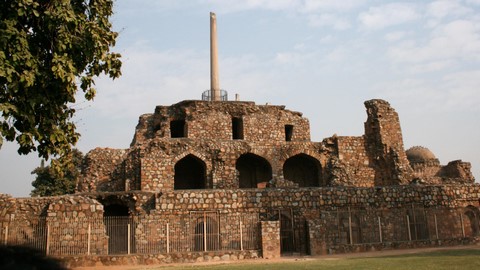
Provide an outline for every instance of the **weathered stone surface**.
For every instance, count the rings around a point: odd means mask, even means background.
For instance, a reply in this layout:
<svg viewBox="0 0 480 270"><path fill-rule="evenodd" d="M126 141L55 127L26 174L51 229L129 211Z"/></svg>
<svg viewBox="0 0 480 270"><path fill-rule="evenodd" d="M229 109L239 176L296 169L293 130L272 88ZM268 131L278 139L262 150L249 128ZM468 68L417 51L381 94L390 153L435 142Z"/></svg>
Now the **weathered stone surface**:
<svg viewBox="0 0 480 270"><path fill-rule="evenodd" d="M367 117L364 136L332 136L320 142L311 142L309 122L300 113L286 110L284 106L256 105L252 102L219 102L185 101L169 106L157 106L154 113L140 116L130 149L97 148L87 153L76 195L42 198L14 198L0 194L0 225L2 230L14 221L26 223L41 222L52 230L49 239L55 239L50 251L54 254L67 247L77 254L88 254L82 263L80 257L68 257L72 266L80 265L143 264L232 260L259 257L259 248L264 258L276 258L284 251L302 254L323 254L458 243L462 241L475 242L480 232L478 203L480 198L480 185L474 183L469 162L453 161L442 167L432 153L415 160L407 159L397 112L384 100L366 101ZM120 214L131 218L136 224L131 228L136 256L102 256L110 253L108 229L102 217ZM213 221L208 233L217 233L215 245L205 247L201 239L206 219ZM167 233L178 234L188 232L179 242L185 252L172 252L166 238ZM244 236L247 226L253 233L248 242L228 237L229 233ZM91 238L88 250L84 239L80 239L88 230ZM25 231L28 237L35 236L33 231ZM250 250L241 250L247 243ZM219 249L223 249L201 252L197 250Z"/></svg>

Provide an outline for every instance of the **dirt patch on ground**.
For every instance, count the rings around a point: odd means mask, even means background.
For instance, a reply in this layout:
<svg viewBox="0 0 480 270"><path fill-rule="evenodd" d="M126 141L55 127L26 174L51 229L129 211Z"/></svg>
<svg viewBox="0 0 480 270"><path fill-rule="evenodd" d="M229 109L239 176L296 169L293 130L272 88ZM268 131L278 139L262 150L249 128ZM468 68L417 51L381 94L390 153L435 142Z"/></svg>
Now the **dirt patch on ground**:
<svg viewBox="0 0 480 270"><path fill-rule="evenodd" d="M346 258L371 257L393 256L396 255L413 254L446 250L471 249L480 249L480 245L471 245L467 246L441 247L410 249L400 249L353 253L313 256L287 256L276 259L262 259L246 260L211 262L189 263L182 264L174 263L170 264L148 265L126 265L83 267L74 268L71 270L135 270L152 269L162 267L166 268L181 265L187 266L206 265L231 264L245 264L270 263L287 262L307 260L338 260Z"/></svg>

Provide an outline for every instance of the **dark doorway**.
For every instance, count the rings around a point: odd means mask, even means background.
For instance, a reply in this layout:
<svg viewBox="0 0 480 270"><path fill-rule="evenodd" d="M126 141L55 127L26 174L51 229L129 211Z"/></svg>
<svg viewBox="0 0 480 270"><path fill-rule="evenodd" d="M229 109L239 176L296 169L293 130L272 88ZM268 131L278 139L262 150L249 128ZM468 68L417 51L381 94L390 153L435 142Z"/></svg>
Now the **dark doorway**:
<svg viewBox="0 0 480 270"><path fill-rule="evenodd" d="M240 156L237 160L236 164L236 168L239 173L239 188L257 188L257 184L270 181L272 178L272 170L271 166L267 160L259 156L249 153Z"/></svg>
<svg viewBox="0 0 480 270"><path fill-rule="evenodd" d="M178 138L187 137L186 129L186 125L185 120L172 120L170 123L171 138Z"/></svg>
<svg viewBox="0 0 480 270"><path fill-rule="evenodd" d="M480 221L479 223L480 217L480 211L476 208L473 206L467 206L465 210L464 215L468 217L468 218L465 223L465 235L468 237L472 237L480 235L479 231Z"/></svg>
<svg viewBox="0 0 480 270"><path fill-rule="evenodd" d="M129 210L127 206L116 204L112 204L104 206L104 223L106 227L106 231L108 238L108 254L129 254L134 252L135 248L135 242L133 220L129 215Z"/></svg>
<svg viewBox="0 0 480 270"><path fill-rule="evenodd" d="M293 136L293 127L295 126L291 125L285 125L285 140L287 141L291 141Z"/></svg>
<svg viewBox="0 0 480 270"><path fill-rule="evenodd" d="M175 164L174 189L202 189L206 188L206 166L204 162L195 156L190 154L183 158Z"/></svg>
<svg viewBox="0 0 480 270"><path fill-rule="evenodd" d="M298 154L286 160L283 167L284 179L297 183L301 187L318 187L320 180L320 165L319 161L312 157L305 154Z"/></svg>
<svg viewBox="0 0 480 270"><path fill-rule="evenodd" d="M243 128L243 122L242 118L233 117L232 120L232 139L236 140L237 139L244 139Z"/></svg>
<svg viewBox="0 0 480 270"><path fill-rule="evenodd" d="M286 215L282 214L281 213L279 217L280 225L280 235L281 253L283 254L287 253L292 253L295 251L294 240L294 229L292 219L291 219Z"/></svg>

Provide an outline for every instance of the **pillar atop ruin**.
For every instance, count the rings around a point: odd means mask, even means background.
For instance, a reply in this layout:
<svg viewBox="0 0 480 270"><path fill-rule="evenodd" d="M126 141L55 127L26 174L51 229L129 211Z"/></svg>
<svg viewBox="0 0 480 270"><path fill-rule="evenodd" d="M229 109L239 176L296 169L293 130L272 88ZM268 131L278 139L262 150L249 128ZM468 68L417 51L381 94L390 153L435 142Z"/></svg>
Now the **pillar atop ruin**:
<svg viewBox="0 0 480 270"><path fill-rule="evenodd" d="M211 78L211 89L212 101L221 101L221 96L219 83L218 62L217 38L216 29L216 16L214 12L210 12L210 52L211 60L210 58Z"/></svg>

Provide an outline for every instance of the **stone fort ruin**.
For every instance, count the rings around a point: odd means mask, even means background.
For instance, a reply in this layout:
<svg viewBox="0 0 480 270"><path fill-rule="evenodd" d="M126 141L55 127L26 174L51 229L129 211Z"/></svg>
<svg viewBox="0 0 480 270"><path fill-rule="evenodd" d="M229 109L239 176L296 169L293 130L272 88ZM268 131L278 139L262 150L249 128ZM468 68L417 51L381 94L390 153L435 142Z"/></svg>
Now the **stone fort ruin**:
<svg viewBox="0 0 480 270"><path fill-rule="evenodd" d="M209 260L233 260L245 258L273 258L287 254L313 255L386 249L475 243L479 241L480 199L480 185L475 184L469 163L457 160L442 166L431 151L423 147L412 147L405 152L398 115L388 102L378 99L365 101L366 112L365 131L363 136L333 136L318 142L311 142L309 121L299 112L287 110L285 106L263 105L242 101L227 101L226 92L219 89L215 52L212 56L212 88L204 94L204 100L186 100L170 106L157 106L153 113L141 115L129 149L95 148L86 155L75 195L35 198L13 198L7 195L0 195L0 238L5 243L31 244L51 255L66 258L74 265L129 263L190 262Z"/></svg>

